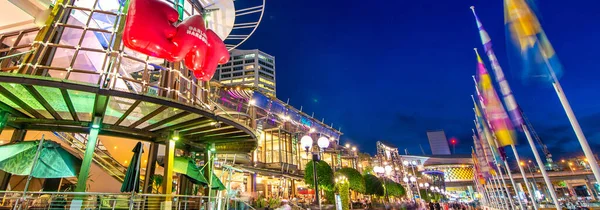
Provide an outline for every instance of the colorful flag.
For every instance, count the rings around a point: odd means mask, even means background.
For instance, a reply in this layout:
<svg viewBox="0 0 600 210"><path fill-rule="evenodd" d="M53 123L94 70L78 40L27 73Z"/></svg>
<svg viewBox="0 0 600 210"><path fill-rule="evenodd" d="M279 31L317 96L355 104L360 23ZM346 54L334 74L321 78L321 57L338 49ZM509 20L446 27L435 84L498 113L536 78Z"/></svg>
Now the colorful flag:
<svg viewBox="0 0 600 210"><path fill-rule="evenodd" d="M489 123L492 130L500 147L515 144L516 137L514 133L513 126L506 112L497 95L489 74L486 69L478 53L477 52L478 68L477 74L478 78L478 91L480 96L481 102L485 117Z"/></svg>
<svg viewBox="0 0 600 210"><path fill-rule="evenodd" d="M474 179L480 183L481 184L485 184L485 180L483 177L480 167L478 159L478 157L473 149L472 150L472 156L474 171ZM474 134L473 137L476 142L476 138Z"/></svg>
<svg viewBox="0 0 600 210"><path fill-rule="evenodd" d="M492 67L496 80L500 87L500 91L502 94L505 107L506 106L507 110L511 117L512 121L515 126L520 127L523 123L523 119L519 111L519 109L510 87L505 77L502 69L498 62L498 61L492 48L492 43L490 38L488 34L484 28L475 11L472 5L471 9L475 17L481 40L485 51Z"/></svg>
<svg viewBox="0 0 600 210"><path fill-rule="evenodd" d="M505 12L505 22L507 29L507 37L521 56L520 63L522 67L522 77L524 81L545 82L552 82L558 79L562 74L562 68L553 48L546 36L535 14L528 4L525 0L504 0Z"/></svg>
<svg viewBox="0 0 600 210"><path fill-rule="evenodd" d="M497 169L497 164L501 163L502 160L497 148L493 134L490 130L486 119L482 115L478 104L474 102L475 120L476 129L477 129L482 150L487 160L489 165L491 168L490 172L495 172ZM493 176L496 173L492 173Z"/></svg>

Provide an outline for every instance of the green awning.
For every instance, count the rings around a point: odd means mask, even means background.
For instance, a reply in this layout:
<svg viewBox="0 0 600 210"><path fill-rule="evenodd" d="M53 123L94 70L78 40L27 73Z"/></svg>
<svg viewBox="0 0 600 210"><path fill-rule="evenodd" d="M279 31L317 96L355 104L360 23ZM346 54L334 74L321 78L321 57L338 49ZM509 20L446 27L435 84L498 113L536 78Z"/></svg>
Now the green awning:
<svg viewBox="0 0 600 210"><path fill-rule="evenodd" d="M173 170L174 172L186 175L193 183L200 185L207 185L208 181L206 180L201 172L195 164L195 162L189 158L183 157L175 157L174 160Z"/></svg>
<svg viewBox="0 0 600 210"><path fill-rule="evenodd" d="M10 144L0 146L0 170L16 175L26 176L31 174L33 177L40 178L56 178L75 177L81 164L81 160L65 150L57 143L52 141L46 140L43 143L37 165L32 171L32 168L39 143L39 141L26 141Z"/></svg>

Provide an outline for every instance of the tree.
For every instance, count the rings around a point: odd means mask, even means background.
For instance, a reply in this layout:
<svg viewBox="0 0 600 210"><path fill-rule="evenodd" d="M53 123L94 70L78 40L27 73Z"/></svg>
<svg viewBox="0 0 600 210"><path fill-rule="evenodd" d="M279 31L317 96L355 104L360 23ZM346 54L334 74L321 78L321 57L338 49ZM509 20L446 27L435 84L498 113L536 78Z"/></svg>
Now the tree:
<svg viewBox="0 0 600 210"><path fill-rule="evenodd" d="M384 185L387 191L388 196L400 197L405 195L406 193L405 189L404 188L401 184L397 183L392 180L386 178Z"/></svg>
<svg viewBox="0 0 600 210"><path fill-rule="evenodd" d="M337 180L336 178L336 188L338 193L339 193L342 205L342 210L349 210L350 206L350 189L349 191L350 184L349 180L346 178L347 179Z"/></svg>
<svg viewBox="0 0 600 210"><path fill-rule="evenodd" d="M366 174L365 176L364 174L365 186L365 193L369 195L374 195L383 196L384 194L384 189L382 184L380 180L375 176L371 174Z"/></svg>
<svg viewBox="0 0 600 210"><path fill-rule="evenodd" d="M334 187L333 178L333 171L329 165L324 161L318 161L317 163L316 161L318 180L318 184L321 189L328 191L333 191ZM305 183L307 183L310 187L314 189L314 188L313 161L309 161L306 165L305 169L304 178Z"/></svg>
<svg viewBox="0 0 600 210"><path fill-rule="evenodd" d="M348 180L349 184L349 188L354 191L365 194L365 182L364 178L360 173L360 172L355 169L351 168L342 168L336 172L338 175L342 175L346 177Z"/></svg>

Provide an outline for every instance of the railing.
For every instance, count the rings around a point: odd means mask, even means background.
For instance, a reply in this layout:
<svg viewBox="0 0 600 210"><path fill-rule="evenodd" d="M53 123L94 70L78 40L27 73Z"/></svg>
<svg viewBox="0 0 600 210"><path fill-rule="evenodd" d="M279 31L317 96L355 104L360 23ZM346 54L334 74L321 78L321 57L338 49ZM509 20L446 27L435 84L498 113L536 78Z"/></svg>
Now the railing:
<svg viewBox="0 0 600 210"><path fill-rule="evenodd" d="M110 175L117 179L118 181L122 182L124 178L125 174L126 167L122 165L109 154L105 151L97 147L94 152L93 161L106 171ZM56 136L65 141L71 144L74 149L82 156L85 152L87 138L80 134L71 134L63 132L53 132Z"/></svg>
<svg viewBox="0 0 600 210"><path fill-rule="evenodd" d="M209 207L209 198L205 196L171 195L157 194L137 194L133 195L129 194L95 193L87 192L83 193L67 192L28 192L25 198L22 191L1 191L0 195L2 199L0 203L0 209L69 209L73 208L80 209L109 209L114 210L119 209L138 210L145 210L164 209L165 201L171 201L171 209L182 210L211 209L226 209L228 201L229 202L229 209L244 210L255 209L242 199L228 199L211 197L211 202Z"/></svg>

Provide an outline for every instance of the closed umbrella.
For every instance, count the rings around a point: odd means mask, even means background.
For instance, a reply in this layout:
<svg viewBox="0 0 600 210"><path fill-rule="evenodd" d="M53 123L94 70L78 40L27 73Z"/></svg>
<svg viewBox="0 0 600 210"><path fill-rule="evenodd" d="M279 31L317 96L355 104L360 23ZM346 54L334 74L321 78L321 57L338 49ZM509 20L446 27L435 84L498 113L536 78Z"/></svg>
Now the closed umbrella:
<svg viewBox="0 0 600 210"><path fill-rule="evenodd" d="M141 157L143 152L143 147L141 142L138 142L132 151L133 155L130 163L127 169L123 183L121 188L121 192L139 192L140 172Z"/></svg>

